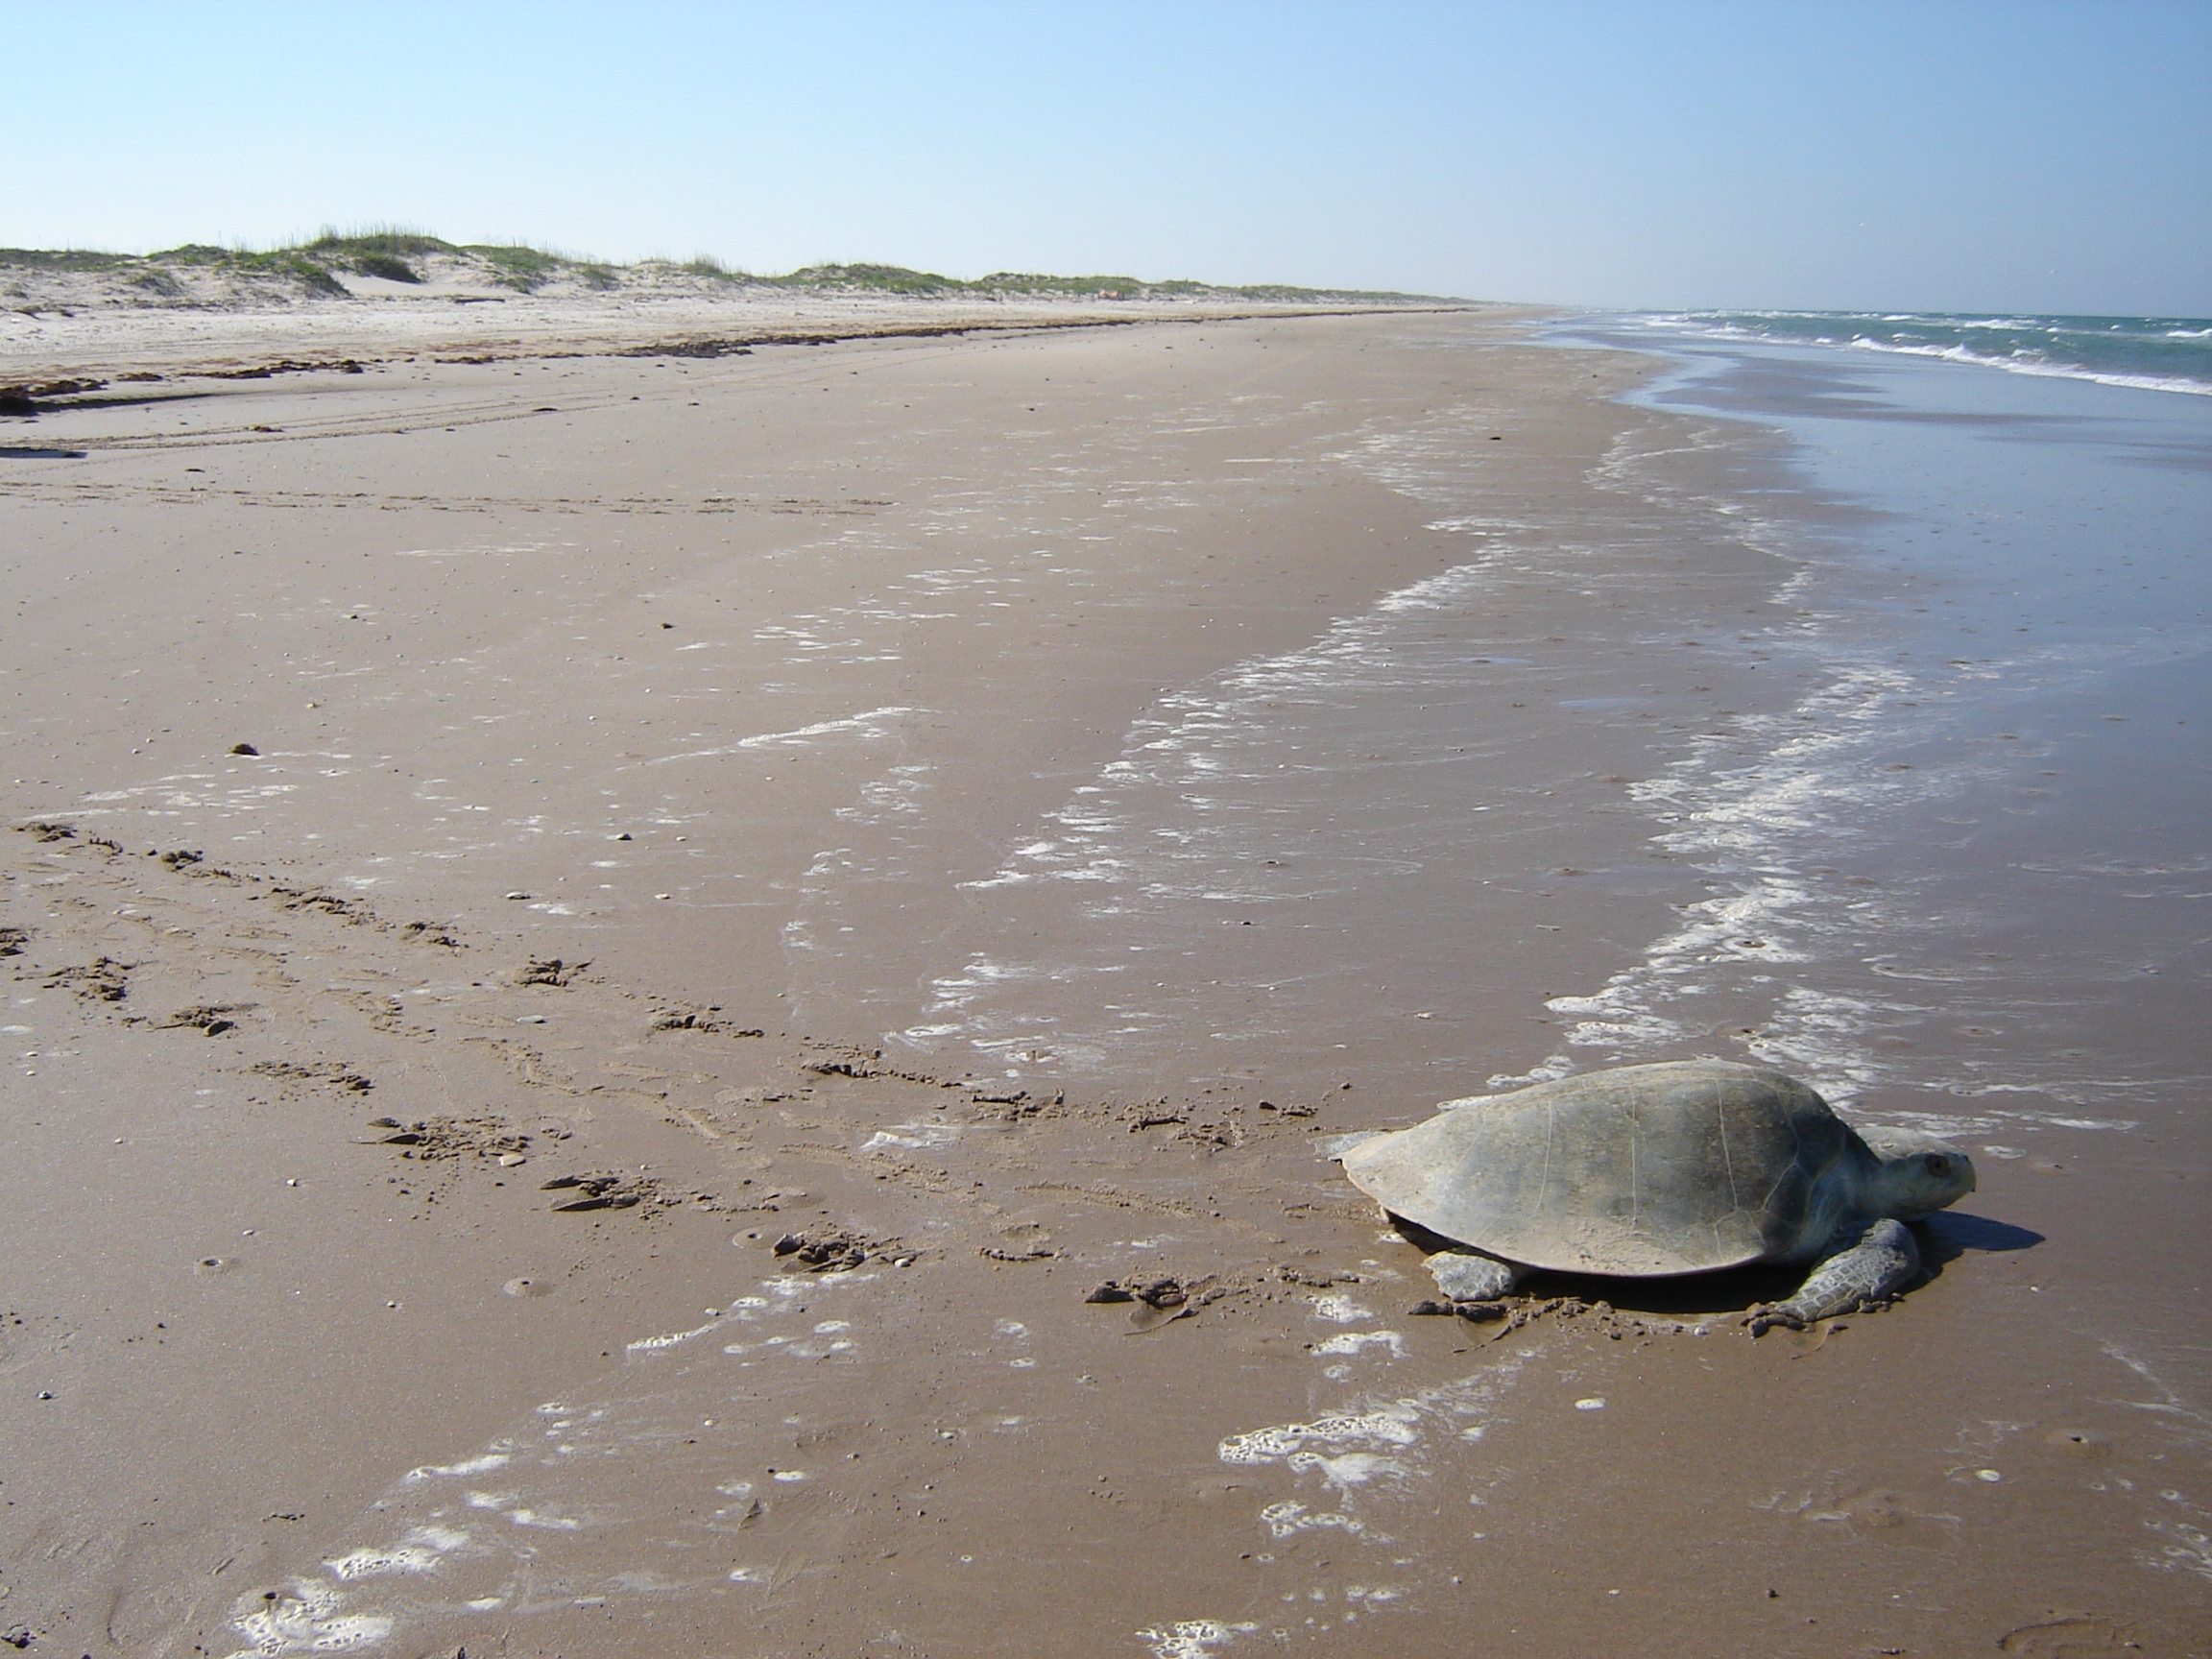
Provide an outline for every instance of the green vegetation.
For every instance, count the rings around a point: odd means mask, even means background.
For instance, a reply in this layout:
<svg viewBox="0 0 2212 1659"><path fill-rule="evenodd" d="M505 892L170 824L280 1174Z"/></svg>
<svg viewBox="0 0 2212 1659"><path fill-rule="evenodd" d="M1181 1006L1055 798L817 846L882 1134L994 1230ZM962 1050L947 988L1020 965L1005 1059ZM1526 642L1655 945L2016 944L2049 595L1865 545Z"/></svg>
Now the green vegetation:
<svg viewBox="0 0 2212 1659"><path fill-rule="evenodd" d="M286 248L263 252L200 244L190 244L128 262L158 270L163 267L203 267L296 285L307 293L326 297L342 297L347 293L325 264L309 256L303 249Z"/></svg>
<svg viewBox="0 0 2212 1659"><path fill-rule="evenodd" d="M0 248L0 268L76 272L102 272L127 267L137 263L135 256L80 250L43 251Z"/></svg>
<svg viewBox="0 0 2212 1659"><path fill-rule="evenodd" d="M569 262L550 252L527 246L466 245L459 252L477 256L491 268L491 277L497 285L527 293L560 276L569 266Z"/></svg>
<svg viewBox="0 0 2212 1659"><path fill-rule="evenodd" d="M768 284L783 288L838 291L859 291L900 294L938 294L961 291L969 285L952 278L901 267L873 264L837 264L806 267L781 277L761 278Z"/></svg>
<svg viewBox="0 0 2212 1659"><path fill-rule="evenodd" d="M1058 276L1041 274L999 272L978 278L973 286L981 290L1027 293L1048 293L1089 298L1116 299L1132 297L1150 288L1155 293L1177 286L1196 288L1195 284L1145 284L1136 277L1121 276Z"/></svg>
<svg viewBox="0 0 2212 1659"><path fill-rule="evenodd" d="M220 268L252 276L271 276L319 294L341 296L346 292L325 269L295 249L259 252L198 244L190 244L145 257L84 250L55 251L0 249L0 271L103 274L121 275L134 285L155 293L181 292L174 274L176 268Z"/></svg>
<svg viewBox="0 0 2212 1659"><path fill-rule="evenodd" d="M1413 301L1431 298L1392 292L1328 290L1274 285L1222 287L1187 279L1149 282L1128 276L1057 276L1044 274L998 272L970 281L894 266L871 264L833 264L806 267L783 276L752 278L761 283L787 288L903 294L1031 297L1047 295L1105 300L1238 299L1289 302Z"/></svg>
<svg viewBox="0 0 2212 1659"><path fill-rule="evenodd" d="M418 230L386 225L346 234L328 227L297 252L327 271L343 270L363 276L408 283L420 283L423 279L409 260L450 251L450 245Z"/></svg>
<svg viewBox="0 0 2212 1659"><path fill-rule="evenodd" d="M745 283L756 279L743 269L730 266L712 254L699 253L680 268L692 276L714 278L729 282Z"/></svg>
<svg viewBox="0 0 2212 1659"><path fill-rule="evenodd" d="M301 246L301 251L315 255L338 258L375 256L409 258L452 251L452 245L427 233L406 227L386 225L368 227L347 233L330 227L324 228L313 241Z"/></svg>
<svg viewBox="0 0 2212 1659"><path fill-rule="evenodd" d="M774 276L754 275L705 252L681 263L657 259L623 267L525 244L453 244L411 227L377 225L343 231L326 226L314 238L265 251L192 244L141 256L83 250L47 251L0 249L0 280L11 275L84 273L118 276L149 298L181 302L190 295L185 279L194 273L224 275L301 297L346 297L342 274L415 284L445 278L528 294L564 282L600 291L686 277L720 285L824 293L925 297L1012 298L1055 297L1099 301L1237 300L1292 303L1418 301L1429 297L1387 292L1313 289L1282 285L1216 286L1185 279L1150 282L1123 275L1065 276L1000 271L971 281L882 263L824 263Z"/></svg>

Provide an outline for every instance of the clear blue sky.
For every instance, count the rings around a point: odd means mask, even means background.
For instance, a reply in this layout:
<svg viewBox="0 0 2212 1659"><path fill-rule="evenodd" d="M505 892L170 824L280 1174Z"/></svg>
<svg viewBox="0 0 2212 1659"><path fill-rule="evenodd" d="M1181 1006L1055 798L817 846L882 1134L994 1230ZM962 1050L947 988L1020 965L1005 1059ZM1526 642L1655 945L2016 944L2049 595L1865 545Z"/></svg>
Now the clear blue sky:
<svg viewBox="0 0 2212 1659"><path fill-rule="evenodd" d="M192 240L270 244L332 224L402 221L455 240L527 240L614 258L705 252L763 272L827 259L874 259L970 276L1004 269L1351 285L1603 305L1987 308L2212 315L2212 6L2206 0L1977 4L1357 4L705 5L117 4L0 0L8 77L0 245L148 250Z"/></svg>

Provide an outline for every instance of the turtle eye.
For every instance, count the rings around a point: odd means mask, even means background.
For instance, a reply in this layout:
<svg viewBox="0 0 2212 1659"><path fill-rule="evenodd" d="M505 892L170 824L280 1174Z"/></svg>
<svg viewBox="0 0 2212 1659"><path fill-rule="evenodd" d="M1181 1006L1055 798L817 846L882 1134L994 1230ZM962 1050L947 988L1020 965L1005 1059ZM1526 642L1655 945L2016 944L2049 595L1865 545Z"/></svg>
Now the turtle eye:
<svg viewBox="0 0 2212 1659"><path fill-rule="evenodd" d="M1927 1170L1932 1175L1938 1178L1947 1178L1951 1173L1951 1165L1948 1158L1939 1154L1928 1154L1925 1161Z"/></svg>

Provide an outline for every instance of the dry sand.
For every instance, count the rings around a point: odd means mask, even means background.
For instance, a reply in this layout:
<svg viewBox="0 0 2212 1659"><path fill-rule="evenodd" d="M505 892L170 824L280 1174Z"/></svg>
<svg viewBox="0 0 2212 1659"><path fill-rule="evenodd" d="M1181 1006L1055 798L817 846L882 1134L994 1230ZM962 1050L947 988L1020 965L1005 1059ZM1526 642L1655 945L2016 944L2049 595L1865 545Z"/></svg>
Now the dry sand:
<svg viewBox="0 0 2212 1659"><path fill-rule="evenodd" d="M110 381L5 436L7 1031L0 1114L0 1631L35 1654L716 1655L2202 1652L2201 1578L2144 1558L2203 1546L2165 1488L2204 1430L2151 1364L2083 1355L2077 1314L2180 1293L2114 1273L2128 1191L2161 1167L2153 1142L2096 1176L1985 1169L1975 1223L1934 1238L1936 1276L1890 1312L1753 1344L1733 1316L1774 1282L1737 1274L1586 1307L1605 1286L1549 1283L1510 1327L1405 1316L1427 1281L1323 1155L1330 1134L1408 1121L1551 1051L1547 993L1602 982L1696 894L1624 799L1658 739L1787 696L1750 653L1718 653L1618 718L1602 710L1687 637L1755 629L1779 608L1777 564L1717 528L1713 493L1772 463L1761 445L1605 401L1645 371L1633 358L1528 347L1503 311L1227 318L639 356L659 319L408 341L397 327L294 341L211 318L212 349L143 326L13 347L11 378ZM1121 934L1033 849L1223 700L1192 702L1238 665L1329 644L1382 597L1462 565L1503 524L1553 551L1437 624L1504 663L1477 733L1495 812L1469 823L1495 878L1442 894L1382 870L1314 875L1301 924L1156 893L1170 966L1120 973ZM1249 879L1298 879L1317 830L1391 805L1333 774ZM1621 488L1622 458L1676 451L1673 493ZM1087 1303L1094 1286L1173 1278L1181 1303ZM310 355L365 370L189 378Z"/></svg>

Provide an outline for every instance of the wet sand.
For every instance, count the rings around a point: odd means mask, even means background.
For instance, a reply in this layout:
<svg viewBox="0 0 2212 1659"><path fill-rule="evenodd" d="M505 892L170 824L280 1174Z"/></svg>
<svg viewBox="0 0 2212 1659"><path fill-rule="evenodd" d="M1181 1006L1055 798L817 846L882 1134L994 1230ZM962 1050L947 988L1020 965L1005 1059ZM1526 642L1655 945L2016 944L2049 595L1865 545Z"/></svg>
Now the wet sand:
<svg viewBox="0 0 2212 1659"><path fill-rule="evenodd" d="M1891 1311L1752 1343L1735 1314L1776 1286L1757 1273L1662 1286L1543 1282L1508 1327L1407 1315L1428 1281L1324 1155L1331 1135L1403 1124L1558 1054L1570 998L1633 970L1717 884L1636 792L1700 741L1768 754L1820 670L1775 647L1804 599L1786 538L1743 524L1745 496L1818 527L1762 432L1620 404L1647 361L1531 346L1506 312L1234 318L641 357L543 334L466 363L352 347L366 372L160 382L9 424L6 913L12 1056L0 1085L0 1625L36 1653L1225 1653L2197 1652L2205 1647L2203 1511L2201 1133L2170 1088L2121 1135L2051 1123L1926 1237L1934 1277ZM1726 994L1671 1052L1743 1052L1758 1020ZM1984 1039L1932 1008L1915 1051L1930 1076ZM1926 1103L1889 1077L1850 1105L1904 1117ZM1173 1279L1159 1307L1087 1295ZM1820 879L1876 884L1843 848Z"/></svg>

